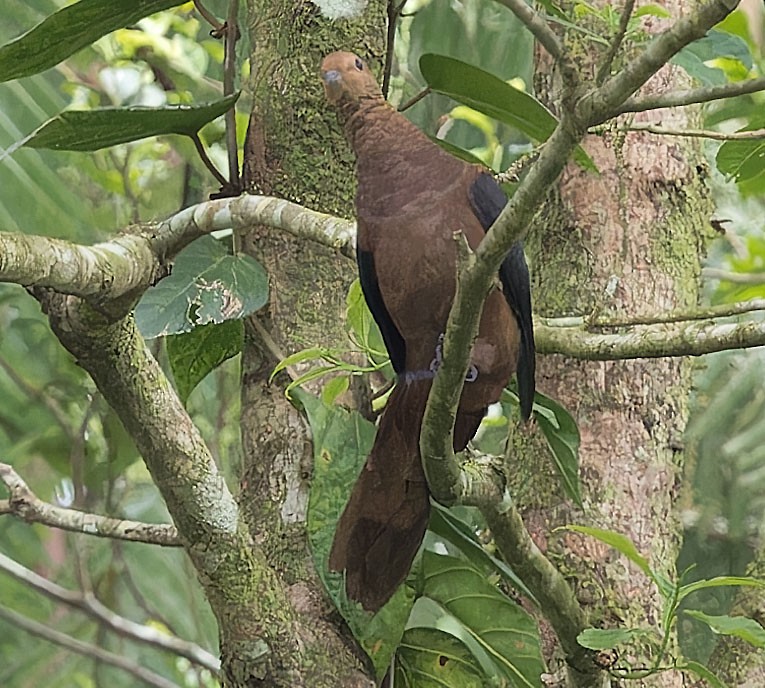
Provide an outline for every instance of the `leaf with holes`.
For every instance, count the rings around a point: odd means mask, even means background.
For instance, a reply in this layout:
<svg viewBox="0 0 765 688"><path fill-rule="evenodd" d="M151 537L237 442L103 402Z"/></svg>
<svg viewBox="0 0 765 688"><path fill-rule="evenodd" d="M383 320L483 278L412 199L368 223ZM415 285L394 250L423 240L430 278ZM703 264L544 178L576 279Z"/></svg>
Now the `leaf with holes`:
<svg viewBox="0 0 765 688"><path fill-rule="evenodd" d="M265 270L253 258L243 255L231 256L223 244L208 236L198 239L180 253L176 259L172 274L162 280L144 294L135 311L136 321L144 337L148 339L191 331L195 326L243 318L264 306L268 298L268 279Z"/></svg>
<svg viewBox="0 0 765 688"><path fill-rule="evenodd" d="M405 632L397 652L396 673L396 685L407 686L417 686L417 688L481 688L486 685L485 676L469 649L455 636L435 628L411 628Z"/></svg>

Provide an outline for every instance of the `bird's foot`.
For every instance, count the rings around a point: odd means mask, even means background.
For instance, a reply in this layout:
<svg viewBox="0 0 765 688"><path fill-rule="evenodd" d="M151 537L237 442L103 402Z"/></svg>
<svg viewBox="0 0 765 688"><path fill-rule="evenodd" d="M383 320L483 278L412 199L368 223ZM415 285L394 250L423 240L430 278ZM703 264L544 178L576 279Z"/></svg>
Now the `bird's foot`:
<svg viewBox="0 0 765 688"><path fill-rule="evenodd" d="M430 372L435 375L441 364L443 357L443 346L444 334L441 333L438 338L438 342L435 349L435 357L431 362L429 368ZM468 383L474 382L478 376L478 368L473 364L471 364L465 378L465 382Z"/></svg>

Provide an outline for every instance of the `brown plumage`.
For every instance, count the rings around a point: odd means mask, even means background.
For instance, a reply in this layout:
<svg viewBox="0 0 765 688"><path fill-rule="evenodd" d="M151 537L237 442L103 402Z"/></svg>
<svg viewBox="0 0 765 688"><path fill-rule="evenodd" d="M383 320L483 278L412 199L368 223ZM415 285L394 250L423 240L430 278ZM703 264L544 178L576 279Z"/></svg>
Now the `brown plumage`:
<svg viewBox="0 0 765 688"><path fill-rule="evenodd" d="M422 417L440 352L439 337L443 334L455 291L456 249L452 233L461 229L474 250L507 201L501 190L485 171L447 154L385 101L375 80L362 60L350 52L328 54L320 69L327 99L337 110L348 139L356 154L358 185L356 208L358 227L357 256L362 290L384 338L398 381L381 417L374 445L337 526L329 563L332 570L345 571L347 595L372 611L379 610L405 578L426 530L429 514L429 494L420 460L419 441ZM488 405L498 400L511 374L517 369L523 416L529 418L534 390L534 353L528 275L521 244L514 245L500 271L503 289L493 288L487 297L471 358L471 380L464 385L454 432L454 451L462 451L478 427Z"/></svg>

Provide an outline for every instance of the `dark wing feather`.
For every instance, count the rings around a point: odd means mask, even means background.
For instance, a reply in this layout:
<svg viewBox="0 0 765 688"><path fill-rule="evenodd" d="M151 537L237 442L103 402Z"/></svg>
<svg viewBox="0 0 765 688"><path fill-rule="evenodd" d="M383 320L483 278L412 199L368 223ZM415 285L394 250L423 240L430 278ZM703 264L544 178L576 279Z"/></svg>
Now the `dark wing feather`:
<svg viewBox="0 0 765 688"><path fill-rule="evenodd" d="M535 349L531 306L530 279L521 241L517 241L511 247L500 268L499 273L504 295L518 322L520 333L520 351L516 375L518 383L521 411L523 418L527 420L531 414L535 390ZM470 187L469 196L473 211L486 231L491 227L507 203L507 197L492 176L486 173L481 173Z"/></svg>
<svg viewBox="0 0 765 688"><path fill-rule="evenodd" d="M357 260L359 271L360 284L368 306L375 321L379 328L390 358L392 366L397 375L405 371L406 350L405 343L390 315L385 304L380 290L375 268L373 253L357 249Z"/></svg>

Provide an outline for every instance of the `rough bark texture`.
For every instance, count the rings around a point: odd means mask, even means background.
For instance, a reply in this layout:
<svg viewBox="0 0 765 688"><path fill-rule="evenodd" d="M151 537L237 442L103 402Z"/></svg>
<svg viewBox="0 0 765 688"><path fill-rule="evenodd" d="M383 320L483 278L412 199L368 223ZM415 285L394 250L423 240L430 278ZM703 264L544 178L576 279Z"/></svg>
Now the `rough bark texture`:
<svg viewBox="0 0 765 688"><path fill-rule="evenodd" d="M324 596L313 568L305 537L305 517L313 454L305 422L284 396L282 379L270 386L268 379L276 361L274 344L283 355L317 344L336 346L345 341L344 316L346 291L355 274L355 264L329 250L255 227L245 238L245 248L260 260L269 272L271 293L269 305L249 327L243 363L242 427L245 458L241 503L256 540L264 549L271 564L283 577L304 629L312 628L300 683L273 683L286 686L356 686L370 683L361 670L363 660L352 655L353 644ZM352 156L334 116L326 106L317 74L323 55L340 48L355 50L369 59L371 68L378 70L383 61L385 8L379 0L369 3L361 19L330 21L322 17L314 4L292 0L252 0L246 4L246 25L242 28L252 44L249 87L254 102L244 172L247 190L274 194L343 217L352 217L355 188Z"/></svg>
<svg viewBox="0 0 765 688"><path fill-rule="evenodd" d="M680 533L674 510L683 458L682 441L692 369L686 359L639 360L623 362L582 362L551 355L540 360L537 380L542 392L560 400L577 418L582 440L580 453L584 511L579 511L563 497L544 450L533 452L518 466L513 491L523 506L525 520L545 550L569 576L581 602L591 613L591 623L605 627L655 626L660 619L660 598L650 582L614 550L588 538L570 534L548 535L554 527L570 522L614 530L629 536L655 569L673 575ZM701 255L711 235L708 219L711 212L698 145L674 139L631 134L588 138L584 145L600 170L599 177L570 164L527 243L533 268L535 311L542 316L589 315L627 317L697 306ZM652 91L663 91L683 85L678 68L664 68L646 87ZM687 124L685 113L660 111L635 118L675 126ZM646 686L681 686L683 677L670 672L646 679ZM620 658L619 665L645 666L650 663L644 653ZM582 63L587 63L586 46L578 46Z"/></svg>

